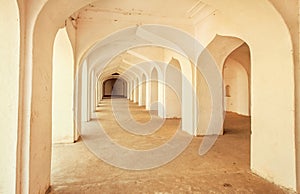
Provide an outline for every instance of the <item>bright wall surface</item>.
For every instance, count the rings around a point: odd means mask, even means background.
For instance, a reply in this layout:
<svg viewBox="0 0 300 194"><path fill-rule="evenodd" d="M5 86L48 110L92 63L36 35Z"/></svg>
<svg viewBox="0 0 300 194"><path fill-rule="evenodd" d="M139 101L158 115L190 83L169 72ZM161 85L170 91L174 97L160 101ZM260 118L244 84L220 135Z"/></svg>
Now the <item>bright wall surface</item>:
<svg viewBox="0 0 300 194"><path fill-rule="evenodd" d="M66 29L64 28L58 31L55 39L53 51L53 71L52 106L52 139L53 143L70 143L74 141L74 131L73 108L73 102L74 72L74 62L72 46L71 46Z"/></svg>
<svg viewBox="0 0 300 194"><path fill-rule="evenodd" d="M0 27L1 25L0 36L1 43L0 52L1 61L0 68L0 86L1 90L0 101L0 121L1 125L0 136L0 151L1 155L0 164L0 170L1 174L0 179L0 193L7 194L15 193L16 184L17 146L18 113L19 81L20 39L20 28L18 6L16 2L17 1L1 0L2 5L0 9Z"/></svg>
<svg viewBox="0 0 300 194"><path fill-rule="evenodd" d="M165 91L164 90L165 98L165 117L168 118L180 118L182 117L182 113L181 109L183 101L182 100L182 75L180 66L179 62L175 59L172 59L168 65L165 72L165 87L164 85Z"/></svg>
<svg viewBox="0 0 300 194"><path fill-rule="evenodd" d="M224 66L224 79L225 89L226 111L234 112L243 115L249 116L249 97L248 90L249 92L248 76L246 71L241 64L238 63L238 62L228 58Z"/></svg>
<svg viewBox="0 0 300 194"><path fill-rule="evenodd" d="M296 190L295 137L295 121L294 112L295 108L294 89L294 66L292 52L292 45L290 33L280 14L276 10L268 1L264 1L258 0L242 2L236 0L232 1L226 0L222 1L205 0L203 1L221 11L217 12L204 22L198 25L199 39L204 36L210 38L214 36L213 34L229 35L237 37L243 40L249 45L251 53L251 129L252 133L251 138L251 167L252 171L265 178L275 183ZM235 6L227 6L231 4Z"/></svg>

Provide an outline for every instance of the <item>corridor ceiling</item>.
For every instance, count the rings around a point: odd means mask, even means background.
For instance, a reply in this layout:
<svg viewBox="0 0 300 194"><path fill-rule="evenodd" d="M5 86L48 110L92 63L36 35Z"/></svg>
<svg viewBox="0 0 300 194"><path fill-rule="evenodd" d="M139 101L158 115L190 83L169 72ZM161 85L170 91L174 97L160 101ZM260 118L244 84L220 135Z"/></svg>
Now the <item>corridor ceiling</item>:
<svg viewBox="0 0 300 194"><path fill-rule="evenodd" d="M76 25L86 22L91 23L100 23L104 20L109 21L114 25L114 23L123 22L134 23L137 25L158 23L163 20L167 24L181 24L193 26L197 23L200 22L216 11L215 9L199 0L183 0L174 2L173 0L168 0L164 1L158 0L147 1L147 4L143 1L137 0L120 1L118 0L98 0L84 7L72 15L72 18L76 21ZM140 64L146 61L164 61L163 56L164 49L162 48L155 47L153 53L149 53L149 48L146 53L142 48L131 49L119 55L110 61L110 63L104 69L96 66L100 66L104 64L96 64L95 69L96 74L101 71L100 77L104 77L110 75L115 72L122 73L137 64ZM97 51L97 45L95 45L89 52L92 59L89 61L95 61L97 55L100 56L101 51Z"/></svg>
<svg viewBox="0 0 300 194"><path fill-rule="evenodd" d="M78 20L96 20L100 16L104 16L115 17L112 19L117 20L122 16L128 16L133 17L139 20L139 17L164 18L168 18L172 20L187 22L187 21L194 22L198 22L205 18L216 10L211 7L198 0L180 0L182 1L166 0L165 1L157 0L147 1L147 4L143 1L137 0L129 0L125 1L111 0L100 0L94 2L83 8L76 13Z"/></svg>

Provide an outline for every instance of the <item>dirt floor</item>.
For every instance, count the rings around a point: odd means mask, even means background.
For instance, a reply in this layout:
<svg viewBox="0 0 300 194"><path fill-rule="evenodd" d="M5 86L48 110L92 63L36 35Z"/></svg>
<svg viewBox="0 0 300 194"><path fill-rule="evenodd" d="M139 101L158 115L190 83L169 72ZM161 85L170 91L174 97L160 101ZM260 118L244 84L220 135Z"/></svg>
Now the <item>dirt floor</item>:
<svg viewBox="0 0 300 194"><path fill-rule="evenodd" d="M121 169L110 165L104 162L97 157L86 147L84 142L81 140L73 144L54 144L53 147L51 187L51 193L89 194L108 193L129 193L127 194L140 193L167 194L172 193L258 193L293 193L277 186L251 173L249 168L250 136L250 118L231 113L227 113L224 125L225 134L219 137L213 147L205 156L198 156L198 150L203 137L194 137L186 150L175 159L168 163L160 167L154 169L137 171ZM97 111L97 122L100 122L111 139L121 145L132 149L143 150L154 148L161 145L173 136L176 130L180 125L180 119L173 119L167 120L161 128L153 134L145 136L140 136L134 135L122 129L114 120L111 107L111 101L107 98L100 105ZM141 122L149 121L151 115L143 107L139 107L135 104L130 102L130 110L133 118ZM119 103L126 103L126 99L113 99Z"/></svg>

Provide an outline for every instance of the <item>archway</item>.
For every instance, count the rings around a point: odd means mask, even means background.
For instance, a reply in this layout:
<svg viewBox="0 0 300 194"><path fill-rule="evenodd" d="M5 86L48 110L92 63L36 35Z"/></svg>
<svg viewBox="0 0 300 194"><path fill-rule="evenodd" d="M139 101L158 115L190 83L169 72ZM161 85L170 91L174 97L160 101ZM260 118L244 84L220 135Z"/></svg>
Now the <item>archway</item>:
<svg viewBox="0 0 300 194"><path fill-rule="evenodd" d="M110 79L103 82L103 97L111 97L112 95L113 88L116 81L116 79Z"/></svg>
<svg viewBox="0 0 300 194"><path fill-rule="evenodd" d="M105 80L103 83L103 97L117 98L120 97L125 98L126 84L124 80L123 79L111 78L112 79Z"/></svg>
<svg viewBox="0 0 300 194"><path fill-rule="evenodd" d="M139 92L140 90L139 99L139 106L145 106L146 102L146 78L145 74L142 74L142 80L139 86Z"/></svg>
<svg viewBox="0 0 300 194"><path fill-rule="evenodd" d="M151 87L151 95L150 110L155 111L159 110L158 109L158 73L155 67L154 67L151 73L151 83L150 81Z"/></svg>
<svg viewBox="0 0 300 194"><path fill-rule="evenodd" d="M246 71L241 64L234 60L230 58L228 58L225 63L223 72L224 80L224 84L226 89L225 98L226 103L225 106L225 110L230 112L234 112L239 114L248 116L250 115L249 100L249 89L248 76Z"/></svg>
<svg viewBox="0 0 300 194"><path fill-rule="evenodd" d="M182 116L181 110L182 104L182 76L180 64L178 60L173 58L172 58L167 67L165 73L165 87L164 85L165 93L164 91L165 97L165 117L168 118L181 118Z"/></svg>
<svg viewBox="0 0 300 194"><path fill-rule="evenodd" d="M53 68L52 107L52 143L70 143L74 142L74 134L73 107L73 98L74 94L73 87L69 87L74 85L74 58L73 53L72 46L69 40L66 28L58 30L55 40L53 50Z"/></svg>
<svg viewBox="0 0 300 194"><path fill-rule="evenodd" d="M137 77L134 81L134 90L133 88L134 96L134 103L138 103L139 101L139 83L140 85L139 80Z"/></svg>

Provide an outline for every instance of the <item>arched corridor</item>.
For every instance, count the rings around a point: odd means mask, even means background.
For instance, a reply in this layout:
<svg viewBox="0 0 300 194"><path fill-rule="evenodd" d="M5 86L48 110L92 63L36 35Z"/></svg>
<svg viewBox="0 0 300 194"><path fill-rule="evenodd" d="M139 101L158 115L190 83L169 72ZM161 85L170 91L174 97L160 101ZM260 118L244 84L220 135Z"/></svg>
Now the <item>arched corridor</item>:
<svg viewBox="0 0 300 194"><path fill-rule="evenodd" d="M0 193L48 193L52 189L53 193L78 192L108 192L114 193L132 191L179 193L208 192L275 192L300 191L300 129L299 12L299 2L294 0L288 2L273 0L197 0L172 2L155 0L151 1L135 0L122 1L80 0L9 1L3 0L0 13L1 38L3 45L0 49L1 62L0 69L0 87L3 94L0 98L1 147L0 152L4 156L0 161L2 176L0 180ZM110 160L122 165L113 167L108 164ZM125 150L121 155L116 151ZM99 152L104 155L97 159ZM99 123L102 130L98 130Z"/></svg>

